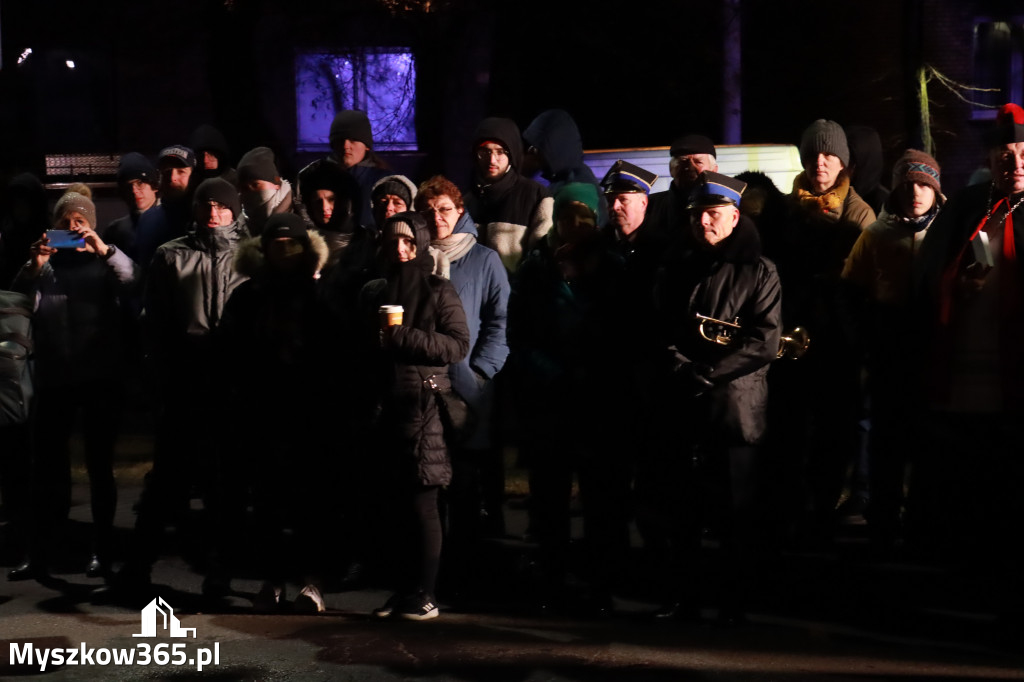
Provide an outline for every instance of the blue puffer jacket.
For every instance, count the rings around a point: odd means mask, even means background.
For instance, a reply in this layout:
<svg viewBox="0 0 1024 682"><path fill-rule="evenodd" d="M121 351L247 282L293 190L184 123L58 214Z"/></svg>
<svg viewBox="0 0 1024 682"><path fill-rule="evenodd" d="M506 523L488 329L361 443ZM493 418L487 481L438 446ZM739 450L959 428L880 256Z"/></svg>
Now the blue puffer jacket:
<svg viewBox="0 0 1024 682"><path fill-rule="evenodd" d="M483 449L490 446L490 422L493 400L493 387L490 381L504 365L509 351L506 336L507 307L510 291L507 273L497 252L477 243L462 257L451 264L450 279L462 302L466 315L470 336L470 354L460 362L450 366L449 374L453 387L479 414L479 425L477 431L467 444L470 449ZM466 211L455 226L454 233L469 233L476 237L477 232L474 220Z"/></svg>

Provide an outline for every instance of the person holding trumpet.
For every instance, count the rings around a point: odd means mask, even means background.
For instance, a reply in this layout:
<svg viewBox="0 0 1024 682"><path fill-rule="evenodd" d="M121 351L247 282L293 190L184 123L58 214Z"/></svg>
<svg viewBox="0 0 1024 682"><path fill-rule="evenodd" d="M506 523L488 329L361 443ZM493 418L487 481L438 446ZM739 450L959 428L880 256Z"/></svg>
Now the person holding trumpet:
<svg viewBox="0 0 1024 682"><path fill-rule="evenodd" d="M695 248L670 261L660 275L655 292L667 348L663 404L674 418L659 421L673 426L664 435L660 491L653 490L669 531L669 584L664 587L668 602L655 616L663 618L697 617L704 605L696 600L698 592L717 593L718 616L727 623L742 619L743 597L741 585L748 584L760 529L756 502L760 444L766 431L767 377L769 363L779 355L781 334L781 287L774 263L763 256L757 229L738 209L746 183L707 170L701 174L691 198L690 211ZM715 525L721 539L722 567L713 572L723 578L713 591L707 590L700 551L702 528ZM703 517L708 507L720 512L710 519Z"/></svg>

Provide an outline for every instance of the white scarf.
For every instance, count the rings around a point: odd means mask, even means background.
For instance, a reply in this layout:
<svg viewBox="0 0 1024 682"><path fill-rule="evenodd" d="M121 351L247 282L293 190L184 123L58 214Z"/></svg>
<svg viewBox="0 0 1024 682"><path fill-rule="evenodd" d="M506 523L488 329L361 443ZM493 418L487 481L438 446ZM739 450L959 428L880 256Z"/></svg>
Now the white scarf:
<svg viewBox="0 0 1024 682"><path fill-rule="evenodd" d="M475 237L470 233L454 233L443 239L435 239L430 244L443 252L447 257L450 262L455 262L465 255L477 241Z"/></svg>

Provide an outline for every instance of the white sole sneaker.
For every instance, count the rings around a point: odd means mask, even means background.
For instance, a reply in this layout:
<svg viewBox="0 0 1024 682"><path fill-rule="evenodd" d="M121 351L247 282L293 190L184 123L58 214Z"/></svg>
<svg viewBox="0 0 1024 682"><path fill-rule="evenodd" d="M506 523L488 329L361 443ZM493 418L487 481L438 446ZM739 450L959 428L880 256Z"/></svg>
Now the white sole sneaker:
<svg viewBox="0 0 1024 682"><path fill-rule="evenodd" d="M304 587L294 601L294 611L301 613L323 613L327 610L321 593L315 585L310 584Z"/></svg>
<svg viewBox="0 0 1024 682"><path fill-rule="evenodd" d="M434 601L429 599L423 601L410 609L397 611L397 616L402 619L413 621L423 621L433 619L439 617L439 610Z"/></svg>
<svg viewBox="0 0 1024 682"><path fill-rule="evenodd" d="M375 618L382 619L390 618L395 612L397 606L401 599L400 595L396 593L391 596L385 603L383 606L373 610L372 614Z"/></svg>

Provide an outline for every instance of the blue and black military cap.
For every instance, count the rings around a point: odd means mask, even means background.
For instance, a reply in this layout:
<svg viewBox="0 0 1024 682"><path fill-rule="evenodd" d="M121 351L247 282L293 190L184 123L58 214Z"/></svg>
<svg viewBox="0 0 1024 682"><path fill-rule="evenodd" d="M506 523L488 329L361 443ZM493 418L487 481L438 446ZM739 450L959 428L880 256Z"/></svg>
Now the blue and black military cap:
<svg viewBox="0 0 1024 682"><path fill-rule="evenodd" d="M604 194L635 193L650 194L652 188L658 177L658 175L620 159L613 164L600 183Z"/></svg>
<svg viewBox="0 0 1024 682"><path fill-rule="evenodd" d="M746 183L736 179L716 172L704 171L698 176L696 186L691 194L688 208L707 208L730 205L738 208L743 194L746 188Z"/></svg>

